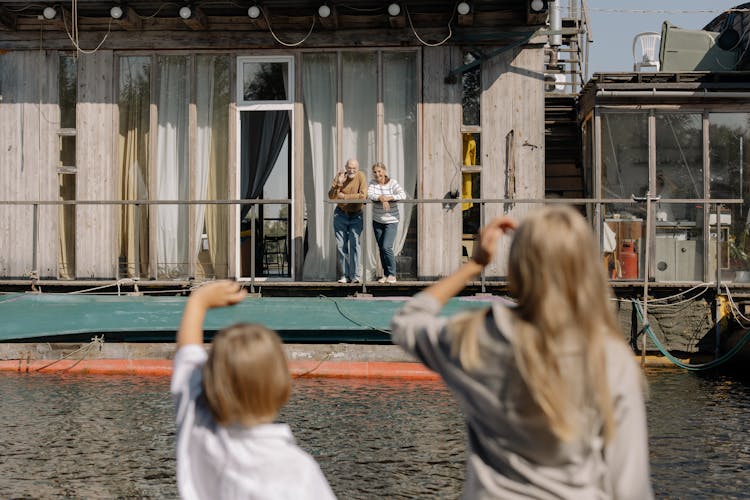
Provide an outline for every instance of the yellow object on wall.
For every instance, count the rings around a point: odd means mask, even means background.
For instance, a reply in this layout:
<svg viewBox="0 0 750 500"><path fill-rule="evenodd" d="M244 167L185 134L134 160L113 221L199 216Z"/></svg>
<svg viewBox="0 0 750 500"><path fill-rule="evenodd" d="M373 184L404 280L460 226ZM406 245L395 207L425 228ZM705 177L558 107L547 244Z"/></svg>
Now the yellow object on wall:
<svg viewBox="0 0 750 500"><path fill-rule="evenodd" d="M476 165L476 141L471 133L463 133L463 164L466 166L471 166ZM462 198L472 198L472 177L470 173L462 173L462 185L461 194ZM466 203L462 203L462 212L473 207L473 203L470 202Z"/></svg>

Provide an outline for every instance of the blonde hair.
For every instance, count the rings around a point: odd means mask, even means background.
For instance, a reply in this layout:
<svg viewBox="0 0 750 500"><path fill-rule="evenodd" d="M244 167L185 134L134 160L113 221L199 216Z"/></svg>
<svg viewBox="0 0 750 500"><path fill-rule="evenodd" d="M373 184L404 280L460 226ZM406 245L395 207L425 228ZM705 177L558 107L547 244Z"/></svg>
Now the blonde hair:
<svg viewBox="0 0 750 500"><path fill-rule="evenodd" d="M605 373L605 337L610 336L624 342L618 332L617 324L609 300L611 293L593 234L585 219L570 207L547 207L527 215L515 233L509 255L509 291L517 300L512 341L517 365L533 399L542 412L553 433L563 441L571 441L583 431L580 410L573 401L573 381L557 362L560 350L573 344L583 351L583 393L602 418L605 442L612 438L615 426L611 396ZM467 369L473 369L482 364L476 331L487 314L486 310L456 318L452 328L455 333L452 349Z"/></svg>
<svg viewBox="0 0 750 500"><path fill-rule="evenodd" d="M388 182L390 179L388 175L388 171L384 163L380 162L377 162L372 165L371 170L374 174L375 169L381 169L384 171L385 175L386 182Z"/></svg>
<svg viewBox="0 0 750 500"><path fill-rule="evenodd" d="M238 423L249 426L273 421L281 408L289 398L291 391L291 379L281 341L276 333L260 325L252 324L238 324L220 331L214 338L207 362L204 368L203 390L209 407L216 421L223 425Z"/></svg>

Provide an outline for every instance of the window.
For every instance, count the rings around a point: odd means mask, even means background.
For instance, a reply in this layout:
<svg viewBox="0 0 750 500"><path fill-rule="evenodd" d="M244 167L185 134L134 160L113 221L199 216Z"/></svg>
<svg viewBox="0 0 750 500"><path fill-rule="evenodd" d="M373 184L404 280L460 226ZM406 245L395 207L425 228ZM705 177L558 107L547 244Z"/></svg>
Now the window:
<svg viewBox="0 0 750 500"><path fill-rule="evenodd" d="M363 50L303 54L301 73L305 119L304 158L306 237L306 249L303 274L304 279L329 280L336 276L335 245L331 228L334 204L327 202L327 192L335 173L350 158L355 158L369 178L371 165L380 160L386 165L389 176L400 184L411 199L415 195L418 166L417 113L418 90L417 53L413 51L369 51ZM416 277L416 217L412 217L415 205L399 202L400 221L394 247L399 277ZM366 225L363 236L369 243L363 250L368 277L373 277L378 262L372 229Z"/></svg>
<svg viewBox="0 0 750 500"><path fill-rule="evenodd" d="M58 131L59 145L59 163L57 168L59 188L59 199L63 201L72 201L76 199L76 115L77 93L77 68L76 59L71 56L61 56L59 60L58 83L58 92L60 116L60 127ZM62 279L75 279L75 240L76 206L71 204L59 205L58 212L58 232L59 238L58 261L58 276Z"/></svg>
<svg viewBox="0 0 750 500"><path fill-rule="evenodd" d="M120 167L120 197L124 200L162 200L228 199L228 124L230 68L228 55L199 55L195 56L124 56L119 58L118 108L119 114L118 160ZM129 204L120 209L119 276L167 279L198 277L226 277L228 272L227 257L228 214L226 206L174 204L146 205ZM194 120L188 112L193 105L195 109ZM157 141L152 152L151 141ZM150 130L153 122L157 130Z"/></svg>
<svg viewBox="0 0 750 500"><path fill-rule="evenodd" d="M462 74L462 155L461 178L461 199L476 199L482 197L481 180L482 182L481 148L481 65L477 65ZM468 260L473 254L473 245L477 238L481 224L481 204L470 202L465 202L461 204L462 210L462 252L464 260ZM467 52L464 55L464 63L469 64L476 61L473 55ZM506 172L506 179L511 179L510 172ZM509 184L506 188L506 197L509 191Z"/></svg>

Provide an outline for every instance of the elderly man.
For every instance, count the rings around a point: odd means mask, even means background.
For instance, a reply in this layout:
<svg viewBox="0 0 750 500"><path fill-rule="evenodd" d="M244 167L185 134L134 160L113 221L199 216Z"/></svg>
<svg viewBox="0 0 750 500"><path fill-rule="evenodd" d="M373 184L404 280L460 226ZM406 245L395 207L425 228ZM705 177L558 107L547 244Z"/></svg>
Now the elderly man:
<svg viewBox="0 0 750 500"><path fill-rule="evenodd" d="M337 248L338 264L340 275L339 283L357 283L361 281L361 276L359 266L360 238L363 227L363 205L359 203L339 203L335 209L333 222ZM338 171L329 190L329 198L333 200L365 200L367 191L367 182L366 175L359 170L359 162L354 159L350 159L346 162L345 169Z"/></svg>

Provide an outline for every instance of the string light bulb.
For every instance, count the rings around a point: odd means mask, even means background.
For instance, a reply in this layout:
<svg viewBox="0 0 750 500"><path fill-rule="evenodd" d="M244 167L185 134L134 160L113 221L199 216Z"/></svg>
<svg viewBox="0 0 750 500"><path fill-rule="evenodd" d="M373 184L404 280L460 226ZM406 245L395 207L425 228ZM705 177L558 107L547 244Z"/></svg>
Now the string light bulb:
<svg viewBox="0 0 750 500"><path fill-rule="evenodd" d="M530 7L532 11L536 12L540 12L545 9L544 1L542 0L532 0L530 4Z"/></svg>
<svg viewBox="0 0 750 500"><path fill-rule="evenodd" d="M110 10L110 16L114 19L120 19L123 15L123 11L121 7L119 6L113 6Z"/></svg>
<svg viewBox="0 0 750 500"><path fill-rule="evenodd" d="M461 15L466 15L470 12L471 8L469 4L466 2L460 2L457 6L457 12Z"/></svg>
<svg viewBox="0 0 750 500"><path fill-rule="evenodd" d="M48 6L43 9L43 17L48 20L51 20L55 18L57 13L55 8L51 7L52 6Z"/></svg>
<svg viewBox="0 0 750 500"><path fill-rule="evenodd" d="M328 5L322 4L318 9L318 14L321 18L325 18L329 17L331 13L331 9Z"/></svg>
<svg viewBox="0 0 750 500"><path fill-rule="evenodd" d="M253 19L257 19L260 15L261 13L260 8L256 5L252 5L254 6L249 7L247 13L249 17Z"/></svg>
<svg viewBox="0 0 750 500"><path fill-rule="evenodd" d="M389 5L387 10L390 16L394 16L394 17L399 15L401 11L400 5L399 4L394 2Z"/></svg>
<svg viewBox="0 0 750 500"><path fill-rule="evenodd" d="M192 15L192 11L190 7L188 6L184 6L179 9L179 16L183 19L189 19Z"/></svg>

